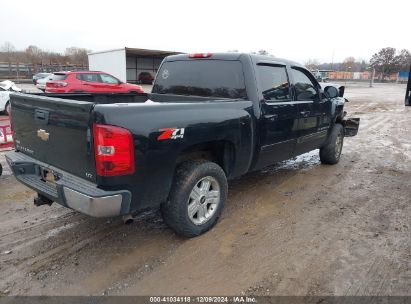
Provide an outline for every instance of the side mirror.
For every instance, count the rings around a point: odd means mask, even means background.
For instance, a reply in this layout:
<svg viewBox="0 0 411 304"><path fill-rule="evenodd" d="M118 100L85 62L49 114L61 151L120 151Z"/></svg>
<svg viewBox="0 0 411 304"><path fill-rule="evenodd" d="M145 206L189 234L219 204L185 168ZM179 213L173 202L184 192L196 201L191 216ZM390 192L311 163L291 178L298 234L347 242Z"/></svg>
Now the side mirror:
<svg viewBox="0 0 411 304"><path fill-rule="evenodd" d="M324 91L325 95L329 98L334 98L339 97L339 93L338 89L333 86L329 86L325 87Z"/></svg>

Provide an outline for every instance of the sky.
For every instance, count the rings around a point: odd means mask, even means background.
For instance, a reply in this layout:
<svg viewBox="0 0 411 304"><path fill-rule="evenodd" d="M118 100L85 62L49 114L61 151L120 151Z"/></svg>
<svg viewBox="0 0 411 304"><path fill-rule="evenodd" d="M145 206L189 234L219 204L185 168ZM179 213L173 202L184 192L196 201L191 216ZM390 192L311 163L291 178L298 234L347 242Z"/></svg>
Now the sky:
<svg viewBox="0 0 411 304"><path fill-rule="evenodd" d="M82 47L95 51L125 47L143 48L187 52L223 52L231 50L250 52L264 49L275 56L304 63L311 59L316 59L322 62L339 62L350 56L360 59L368 60L380 49L388 46L400 49L411 49L410 22L411 2L406 0L375 1L363 0L295 0L271 1L257 0L247 1L215 0L168 1L156 0L134 1L119 0L101 1L74 0L58 1L43 0L39 1L3 0L0 4L0 46L7 40L21 51L29 45L35 45L45 50L63 52L65 48L73 46Z"/></svg>

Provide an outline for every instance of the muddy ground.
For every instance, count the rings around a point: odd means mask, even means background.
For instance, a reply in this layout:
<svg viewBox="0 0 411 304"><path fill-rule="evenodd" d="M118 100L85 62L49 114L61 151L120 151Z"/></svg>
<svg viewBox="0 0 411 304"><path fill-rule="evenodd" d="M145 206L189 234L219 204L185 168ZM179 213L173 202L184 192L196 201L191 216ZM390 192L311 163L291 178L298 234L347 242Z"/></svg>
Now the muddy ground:
<svg viewBox="0 0 411 304"><path fill-rule="evenodd" d="M222 217L216 227L206 234L193 239L185 239L177 236L166 227L157 213L144 213L133 225L124 226L121 219L94 219L66 209L58 205L34 207L32 203L34 193L15 181L6 167L0 182L0 294L21 295L236 295L242 294L259 295L411 295L411 108L403 105L405 86L381 84L371 88L355 85L348 85L346 96L352 101L346 107L350 115L361 117L361 127L357 137L345 139L341 162L334 166L321 165L316 151L241 178L230 183L228 201ZM4 157L1 153L0 160L4 165Z"/></svg>

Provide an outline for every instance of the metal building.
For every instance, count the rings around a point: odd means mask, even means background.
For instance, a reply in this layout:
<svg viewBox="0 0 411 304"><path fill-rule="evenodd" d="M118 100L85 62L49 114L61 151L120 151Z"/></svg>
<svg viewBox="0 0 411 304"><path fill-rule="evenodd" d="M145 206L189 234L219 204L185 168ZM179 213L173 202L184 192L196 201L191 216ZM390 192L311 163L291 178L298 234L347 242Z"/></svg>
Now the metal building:
<svg viewBox="0 0 411 304"><path fill-rule="evenodd" d="M101 71L106 72L115 76L121 80L131 83L142 83L151 84L151 82L154 78L159 66L164 58L170 55L181 54L181 52L143 49L123 47L125 48L88 53L89 69L95 71Z"/></svg>

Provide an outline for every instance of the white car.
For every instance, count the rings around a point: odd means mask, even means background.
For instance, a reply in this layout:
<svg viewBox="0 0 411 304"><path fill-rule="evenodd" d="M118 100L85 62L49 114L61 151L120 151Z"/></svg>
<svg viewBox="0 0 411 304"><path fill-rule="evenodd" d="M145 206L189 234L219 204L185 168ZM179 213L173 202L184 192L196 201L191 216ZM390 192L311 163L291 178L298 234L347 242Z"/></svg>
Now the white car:
<svg viewBox="0 0 411 304"><path fill-rule="evenodd" d="M53 79L51 78L53 74L51 74L47 76L47 77L39 79L36 82L36 87L40 90L44 92L46 88L46 83L51 80Z"/></svg>
<svg viewBox="0 0 411 304"><path fill-rule="evenodd" d="M22 90L16 86L14 82L7 80L0 82L0 112L7 114L5 115L9 115L10 111L10 101L9 103L10 97L10 92L21 92Z"/></svg>

